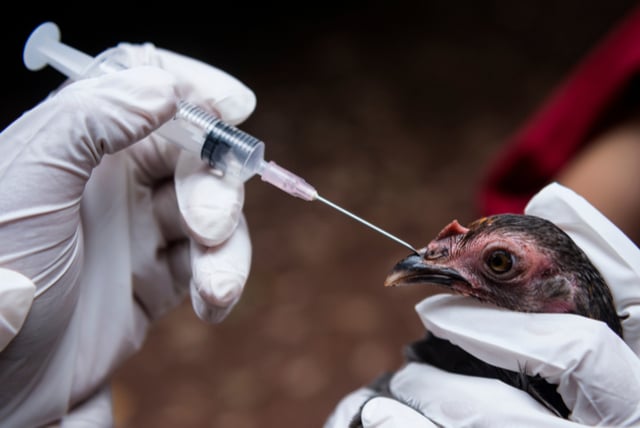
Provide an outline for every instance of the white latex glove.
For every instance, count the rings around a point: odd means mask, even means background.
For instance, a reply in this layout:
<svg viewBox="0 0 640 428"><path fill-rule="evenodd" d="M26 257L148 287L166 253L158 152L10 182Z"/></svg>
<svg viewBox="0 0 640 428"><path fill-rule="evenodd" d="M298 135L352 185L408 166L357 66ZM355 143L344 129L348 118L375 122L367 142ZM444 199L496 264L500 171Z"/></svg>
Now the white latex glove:
<svg viewBox="0 0 640 428"><path fill-rule="evenodd" d="M176 145L168 145L159 137L157 145L167 154L157 155L158 150L151 145L142 146L138 153L134 153L140 164L141 175L133 202L143 206L130 209L134 216L131 240L134 244L133 257L134 275L141 279L135 285L137 293L150 305L149 310L154 318L176 303L171 296L176 278L182 283L191 272L191 298L194 309L201 319L211 322L219 322L227 315L240 297L249 272L250 252L247 229L242 213L244 198L243 183L230 177L223 179L213 177L208 166L196 156L178 149ZM177 96L209 110L231 125L244 121L252 112L256 103L254 93L236 79L222 71L190 58L146 44L141 46L122 43L116 48L124 54L124 62L130 66L154 65L170 72L177 80ZM158 249L166 246L167 236L171 239L184 238L184 228L178 228L182 224L187 229L190 240L191 267L186 261L187 250L184 239L178 248L167 251L169 270L166 263L157 263ZM153 188L167 179L166 174L158 167L157 162L167 163L164 169L174 174L175 190L170 183L159 191ZM158 291L158 285L163 283L168 291L166 303ZM152 213L157 216L161 232L147 217ZM157 240L155 248L147 242L151 238ZM176 195L179 212L175 210ZM137 151L141 145L136 145L133 150ZM237 229L238 234L229 239Z"/></svg>
<svg viewBox="0 0 640 428"><path fill-rule="evenodd" d="M435 335L449 340L475 356L491 364L515 371L523 369L530 375L540 375L558 386L558 391L572 412L569 421L556 417L525 393L496 380L451 374L425 364L409 363L393 376L390 386L392 393L440 426L472 426L476 427L511 426L537 427L604 426L637 426L640 422L640 359L640 251L621 231L579 195L557 184L551 184L535 196L527 206L526 213L546 218L567 232L586 253L610 286L619 315L629 316L623 320L624 342L602 322L571 314L525 314L494 307L462 296L438 295L426 299L417 305L416 309L425 327ZM390 426L421 426L403 424L406 411L390 406L381 398L373 398L364 405L363 412L375 404ZM350 395L337 408L358 408L358 399ZM347 426L344 419L338 424L329 423L326 427Z"/></svg>
<svg viewBox="0 0 640 428"><path fill-rule="evenodd" d="M433 428L437 427L420 413L408 406L396 400L385 397L374 397L374 391L368 388L361 388L346 396L339 402L334 411L324 425L325 428L348 428L355 415L360 414L363 427L394 428L412 427L417 428Z"/></svg>
<svg viewBox="0 0 640 428"><path fill-rule="evenodd" d="M102 420L107 427L111 421L88 413L104 414L105 400L92 399L118 365L140 347L149 321L180 302L191 285L193 305L201 318L214 322L222 320L240 296L249 271L251 249L247 228L241 213L244 195L242 183L214 178L202 162L150 133L175 115L177 101L182 98L215 112L228 122L237 123L248 117L255 105L254 94L235 78L203 63L151 46L121 45L132 69L68 84L14 122L0 134L0 243L0 339L0 420L3 426L38 426L60 420L83 401L82 418Z"/></svg>

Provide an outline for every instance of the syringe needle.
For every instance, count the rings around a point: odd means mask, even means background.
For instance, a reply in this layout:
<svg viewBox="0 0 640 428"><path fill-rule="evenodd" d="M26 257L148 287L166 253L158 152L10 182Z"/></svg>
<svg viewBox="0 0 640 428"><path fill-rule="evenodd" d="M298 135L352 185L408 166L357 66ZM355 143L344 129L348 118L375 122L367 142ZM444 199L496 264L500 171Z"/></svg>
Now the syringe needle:
<svg viewBox="0 0 640 428"><path fill-rule="evenodd" d="M263 181L265 181L294 196L302 199L308 201L318 200L331 207L376 231L409 249L415 253L419 252L406 242L350 212L319 195L316 189L308 183L302 178L283 168L272 161L268 162L263 161L261 165L259 173Z"/></svg>
<svg viewBox="0 0 640 428"><path fill-rule="evenodd" d="M374 230L389 238L411 250L414 254L419 252L409 244L395 236L384 230L361 218L352 213L317 194L316 199L333 208L352 218Z"/></svg>
<svg viewBox="0 0 640 428"><path fill-rule="evenodd" d="M178 143L185 149L201 154L202 159L208 162L210 166L218 168L218 162L222 167L226 167L227 158L218 159L218 144L222 144L231 161L242 165L241 171L237 172L244 181L258 173L263 180L294 196L307 201L318 200L352 218L417 253L412 246L387 232L344 209L319 195L314 187L298 176L272 162L267 162L262 159L264 143L256 138L224 122L195 105L180 100L177 117L182 120L175 125L173 120L155 132L160 132L171 141ZM46 22L35 29L26 42L23 54L25 65L32 70L37 70L48 64L74 80L84 78L89 71L98 73L123 68L122 64L107 55L98 60L65 44L60 42L60 31L54 23ZM192 133L192 127L207 131L203 142L201 132ZM186 122L187 126L183 127L182 121Z"/></svg>

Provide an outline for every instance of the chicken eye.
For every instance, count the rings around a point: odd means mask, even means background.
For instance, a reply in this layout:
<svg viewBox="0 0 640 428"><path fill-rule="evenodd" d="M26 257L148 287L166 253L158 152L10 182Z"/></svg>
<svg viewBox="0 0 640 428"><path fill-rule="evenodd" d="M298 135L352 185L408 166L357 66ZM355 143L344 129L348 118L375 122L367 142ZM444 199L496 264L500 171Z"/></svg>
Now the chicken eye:
<svg viewBox="0 0 640 428"><path fill-rule="evenodd" d="M497 250L492 252L489 256L487 260L487 264L490 269L495 273L501 274L507 272L512 269L513 263L513 259L510 253L506 251L502 250Z"/></svg>

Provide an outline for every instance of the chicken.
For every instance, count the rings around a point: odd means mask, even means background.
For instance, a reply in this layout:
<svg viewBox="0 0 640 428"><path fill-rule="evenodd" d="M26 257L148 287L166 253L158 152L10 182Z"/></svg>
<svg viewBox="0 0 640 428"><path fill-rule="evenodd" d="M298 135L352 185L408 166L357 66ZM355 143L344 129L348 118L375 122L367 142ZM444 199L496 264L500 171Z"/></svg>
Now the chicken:
<svg viewBox="0 0 640 428"><path fill-rule="evenodd" d="M568 235L551 222L534 216L505 214L480 219L470 224L468 228L462 226L455 220L445 227L428 246L400 261L385 280L385 286L394 286L416 284L428 284L444 286L455 293L466 295L512 310L527 312L572 313L603 321L616 333L622 337L622 329L610 291L603 278L584 253L571 239Z"/></svg>
<svg viewBox="0 0 640 428"><path fill-rule="evenodd" d="M565 232L547 220L527 215L502 214L478 219L465 228L455 220L446 226L426 247L398 262L385 280L385 286L432 285L443 287L454 293L468 296L515 311L561 313L572 313L603 321L616 333L622 337L621 321L616 312L611 293L603 278L584 253ZM409 346L405 355L409 361L427 363L454 373L495 378L527 392L557 415L567 417L570 412L553 385L541 378L499 368L487 364L447 341L428 334L425 338ZM390 395L387 382L390 376L379 379L372 387L382 395ZM358 416L351 426L358 426Z"/></svg>

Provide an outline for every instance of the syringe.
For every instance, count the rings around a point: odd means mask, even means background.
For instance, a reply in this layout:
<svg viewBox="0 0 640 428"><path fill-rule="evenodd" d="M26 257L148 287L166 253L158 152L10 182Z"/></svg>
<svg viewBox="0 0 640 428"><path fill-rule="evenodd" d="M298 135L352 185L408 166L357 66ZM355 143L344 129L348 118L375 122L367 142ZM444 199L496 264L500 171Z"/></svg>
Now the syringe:
<svg viewBox="0 0 640 428"><path fill-rule="evenodd" d="M262 180L271 184L291 195L307 201L318 200L406 247L412 251L417 252L410 244L359 217L319 195L315 188L303 179L273 162L264 160L264 143L256 138L221 120L198 106L182 100L178 104L176 117L155 131L157 133L187 150L197 154L219 174L233 174L245 181L257 174ZM73 80L77 80L127 68L121 51L116 48L108 50L94 58L61 42L59 29L54 22L44 22L33 31L26 42L23 53L23 59L27 68L34 71L49 65Z"/></svg>

